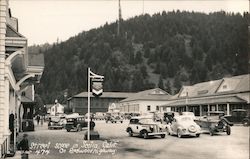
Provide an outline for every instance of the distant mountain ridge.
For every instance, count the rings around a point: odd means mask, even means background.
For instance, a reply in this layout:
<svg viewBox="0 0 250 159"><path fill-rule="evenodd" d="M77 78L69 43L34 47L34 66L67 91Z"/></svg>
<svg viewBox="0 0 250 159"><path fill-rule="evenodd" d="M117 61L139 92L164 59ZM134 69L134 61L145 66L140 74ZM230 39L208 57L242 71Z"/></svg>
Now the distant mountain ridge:
<svg viewBox="0 0 250 159"><path fill-rule="evenodd" d="M70 96L87 90L87 67L90 67L92 71L105 76L104 91L125 91L135 92L152 88L159 87L172 94L178 92L182 85L188 85L200 82L218 79L228 76L244 74L248 73L248 28L247 19L250 15L246 13L244 15L221 12L217 12L208 14L189 12L182 12L178 11L168 12L165 11L151 16L147 14L135 17L121 22L120 36L116 35L117 27L117 23L105 24L104 26L85 32L80 33L64 42L56 43L52 45L34 46L30 47L30 50L42 52L45 58L45 67L41 82L37 87L37 91L45 103L52 103L56 98L60 101L65 100L64 95L65 91Z"/></svg>

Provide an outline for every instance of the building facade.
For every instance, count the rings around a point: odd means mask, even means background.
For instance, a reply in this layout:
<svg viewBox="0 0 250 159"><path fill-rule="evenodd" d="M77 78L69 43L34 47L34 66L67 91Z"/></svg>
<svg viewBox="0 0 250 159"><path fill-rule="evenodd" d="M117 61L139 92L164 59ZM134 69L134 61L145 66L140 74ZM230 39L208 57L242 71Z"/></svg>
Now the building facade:
<svg viewBox="0 0 250 159"><path fill-rule="evenodd" d="M20 120L21 94L25 90L27 86L31 85L35 82L39 81L43 71L44 66L39 63L32 65L31 58L28 53L27 40L25 37L18 32L18 20L12 16L8 0L1 0L0 3L0 157L4 157L4 156L11 151L15 151L15 147L16 131L20 131ZM35 54L32 59L36 60Z"/></svg>
<svg viewBox="0 0 250 159"><path fill-rule="evenodd" d="M163 90L159 88L154 88L156 89L152 89L143 91L136 93L132 96L119 102L120 107L120 111L124 113L136 113L145 114L149 113L156 112L160 111L160 107L161 105L169 103L169 101L168 101L172 96Z"/></svg>
<svg viewBox="0 0 250 159"><path fill-rule="evenodd" d="M189 111L194 112L195 116L200 116L204 115L209 111L224 111L226 115L230 115L233 109L246 109L249 113L250 111L250 74L235 76L218 80L211 81L199 83L195 84L191 86L183 86L178 94L175 95L169 102L169 103L161 106L161 111L167 108L169 108L173 111L181 112L185 111Z"/></svg>
<svg viewBox="0 0 250 159"><path fill-rule="evenodd" d="M111 106L115 103L117 103L122 100L127 98L133 95L135 93L116 92L103 92L101 96L97 97L96 97L91 94L90 103L91 103L90 106L91 113L100 112L108 112L110 106ZM82 115L86 114L88 109L88 92L83 92L81 93L76 95L70 98L68 98L68 105L69 109L71 109L73 113L78 113Z"/></svg>

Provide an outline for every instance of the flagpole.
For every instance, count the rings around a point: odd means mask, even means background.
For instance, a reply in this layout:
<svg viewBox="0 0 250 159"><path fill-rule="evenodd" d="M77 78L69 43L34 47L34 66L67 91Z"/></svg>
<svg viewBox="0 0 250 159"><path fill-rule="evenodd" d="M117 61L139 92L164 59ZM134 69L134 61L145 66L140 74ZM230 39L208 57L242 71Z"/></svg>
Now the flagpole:
<svg viewBox="0 0 250 159"><path fill-rule="evenodd" d="M90 68L88 68L88 129L87 138L89 142L90 139Z"/></svg>

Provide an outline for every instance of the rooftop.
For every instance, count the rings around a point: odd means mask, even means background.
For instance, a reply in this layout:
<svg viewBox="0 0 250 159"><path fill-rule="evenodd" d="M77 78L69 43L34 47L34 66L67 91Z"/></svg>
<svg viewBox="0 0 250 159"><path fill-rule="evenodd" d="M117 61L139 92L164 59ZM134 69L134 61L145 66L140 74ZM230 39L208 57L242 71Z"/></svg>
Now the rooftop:
<svg viewBox="0 0 250 159"><path fill-rule="evenodd" d="M136 93L132 96L121 101L119 102L125 102L139 100L157 100L155 101L162 100L160 101L165 100L169 100L172 96L170 94L159 88L155 88L153 89L147 90Z"/></svg>

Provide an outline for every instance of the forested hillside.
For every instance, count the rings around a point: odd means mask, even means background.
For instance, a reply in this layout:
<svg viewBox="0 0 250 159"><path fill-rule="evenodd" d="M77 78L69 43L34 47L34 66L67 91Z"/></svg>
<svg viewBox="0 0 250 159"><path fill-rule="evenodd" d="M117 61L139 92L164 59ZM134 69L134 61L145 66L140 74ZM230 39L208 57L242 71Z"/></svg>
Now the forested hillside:
<svg viewBox="0 0 250 159"><path fill-rule="evenodd" d="M172 94L178 92L182 85L188 85L200 82L222 78L228 76L244 74L248 73L248 41L247 18L247 14L242 15L222 12L218 12L209 14L173 11L174 12L164 12L152 15L141 15L121 22L121 33L117 37L117 23L105 24L105 25L86 32L84 31L64 42L56 43L49 46L33 46L32 49L37 49L45 54L45 67L41 82L37 87L37 94L38 92L46 104L52 102L57 98L62 102L64 92L67 91L69 96L76 94L82 91L87 91L87 67L90 67L92 71L105 76L104 91L138 91L155 87L159 87Z"/></svg>

